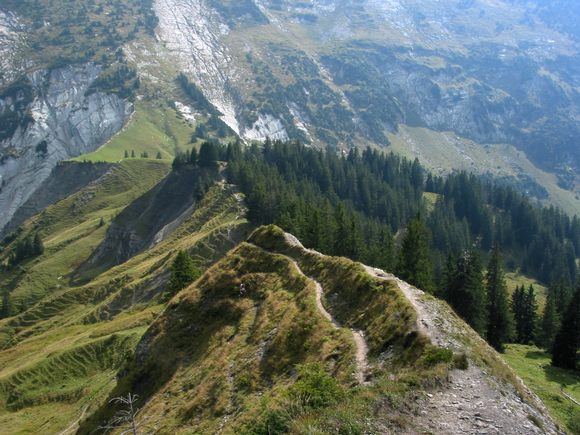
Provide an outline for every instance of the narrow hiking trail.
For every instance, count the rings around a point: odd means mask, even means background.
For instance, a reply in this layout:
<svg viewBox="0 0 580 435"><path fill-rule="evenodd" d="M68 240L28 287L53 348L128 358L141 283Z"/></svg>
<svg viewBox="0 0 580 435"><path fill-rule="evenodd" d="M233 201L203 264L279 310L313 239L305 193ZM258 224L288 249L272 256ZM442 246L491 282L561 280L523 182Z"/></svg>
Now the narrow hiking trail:
<svg viewBox="0 0 580 435"><path fill-rule="evenodd" d="M65 435L69 433L69 431L74 432L76 431L77 427L82 419L83 419L91 403L89 401L89 403L85 405L79 417L75 421L71 423L69 427L58 433L58 435Z"/></svg>
<svg viewBox="0 0 580 435"><path fill-rule="evenodd" d="M491 375L488 368L481 367L470 360L467 370L451 369L445 384L426 393L415 402L416 413L413 430L401 433L409 434L413 433L526 435L535 434L557 434L562 433L550 418L544 405L517 376L520 389L526 391L527 401L523 400L513 385ZM394 283L411 304L417 313L416 330L427 337L433 345L449 349L458 354L470 352L466 344L489 347L490 359L495 353L482 338L461 321L457 317L447 305L393 275L382 270L361 264L369 275L377 279ZM297 238L286 232L285 239L287 244L306 253L323 257L324 255L314 250L305 248ZM501 357L497 356L498 361L507 366ZM358 336L353 332L356 342Z"/></svg>
<svg viewBox="0 0 580 435"><path fill-rule="evenodd" d="M369 366L368 359L368 347L363 332L350 328L356 348L356 371L355 376L358 383L362 385L368 383L366 380L366 375ZM321 284L312 278L305 275L295 260L289 257L299 273L315 284L316 294L316 304L318 309L322 316L332 323L335 329L339 329L343 328L340 324L325 308L322 301L324 293Z"/></svg>
<svg viewBox="0 0 580 435"><path fill-rule="evenodd" d="M465 433L490 434L552 434L559 433L553 422L546 418L547 412L542 402L533 395L521 380L517 378L522 387L534 398L533 406L523 401L514 388L500 381L470 360L467 370L454 369L449 372L447 385L421 399L416 422L419 429L429 432L447 434ZM443 308L442 303L393 275L380 269L363 265L366 271L375 278L395 283L417 312L416 330L429 338L434 345L449 349L457 353L465 353L465 346L458 338L467 333L464 328L458 327L452 320L453 315ZM482 345L488 346L476 333L472 338ZM519 426L514 426L513 421L524 422ZM540 427L534 423L534 419L541 422Z"/></svg>
<svg viewBox="0 0 580 435"><path fill-rule="evenodd" d="M363 265L366 271L372 276L379 279L394 282L414 308L417 314L417 330L421 333L429 338L433 344L446 348L459 349L463 346L452 336L458 332L457 327L450 322L449 319L440 312L437 301L433 301L429 300L424 297L424 292L412 286L394 275L377 268Z"/></svg>

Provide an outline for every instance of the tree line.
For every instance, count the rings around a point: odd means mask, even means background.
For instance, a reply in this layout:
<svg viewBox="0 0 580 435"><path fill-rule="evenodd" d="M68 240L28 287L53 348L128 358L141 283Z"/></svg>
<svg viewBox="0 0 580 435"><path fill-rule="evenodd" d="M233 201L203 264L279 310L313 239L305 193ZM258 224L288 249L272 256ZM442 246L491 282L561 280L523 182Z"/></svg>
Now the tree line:
<svg viewBox="0 0 580 435"><path fill-rule="evenodd" d="M516 291L517 301L509 301L503 268L517 269L547 284L556 283L570 289L577 279L576 254L580 248L580 221L553 207L540 207L509 187L462 172L443 178L427 174L418 162L368 149L361 152L355 149L345 154L309 148L298 143L267 140L261 148L255 145L242 149L238 142L218 149L219 159L228 160L228 181L239 186L246 196L250 219L257 224L275 223L300 238L305 245L329 254L346 256L394 272L411 283L445 299L499 351L507 341L529 341L529 325L525 326L522 313L530 313L530 289ZM432 210L427 210L424 198L425 191L438 197ZM560 319L565 318L572 298L560 299ZM542 345L551 351L562 328L556 321L553 342ZM485 275L482 265L488 258Z"/></svg>

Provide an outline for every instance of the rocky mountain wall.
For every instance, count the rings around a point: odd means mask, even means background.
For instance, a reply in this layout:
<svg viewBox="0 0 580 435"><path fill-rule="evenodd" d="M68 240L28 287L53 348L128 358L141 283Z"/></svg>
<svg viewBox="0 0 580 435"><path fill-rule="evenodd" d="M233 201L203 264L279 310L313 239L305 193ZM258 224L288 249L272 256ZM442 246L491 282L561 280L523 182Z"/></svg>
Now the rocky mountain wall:
<svg viewBox="0 0 580 435"><path fill-rule="evenodd" d="M98 92L88 94L87 91L99 74L101 68L91 63L80 65L72 65L50 71L39 70L30 74L17 85L12 86L0 94L0 193L0 229L6 225L21 205L25 203L49 176L58 162L95 150L121 129L133 111L133 104L114 95Z"/></svg>

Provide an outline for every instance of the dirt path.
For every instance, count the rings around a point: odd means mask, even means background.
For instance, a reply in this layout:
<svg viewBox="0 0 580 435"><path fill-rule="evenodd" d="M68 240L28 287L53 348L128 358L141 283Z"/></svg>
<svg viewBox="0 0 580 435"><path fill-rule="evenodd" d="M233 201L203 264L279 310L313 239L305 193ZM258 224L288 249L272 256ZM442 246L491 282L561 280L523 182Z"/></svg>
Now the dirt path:
<svg viewBox="0 0 580 435"><path fill-rule="evenodd" d="M356 349L356 371L355 376L359 384L366 384L366 374L369 366L368 359L368 347L362 331L351 329L349 329L352 334ZM319 282L305 275L295 260L291 259L298 272L314 283L316 290L316 304L319 311L328 321L332 323L335 329L341 329L342 327L338 321L327 311L322 302L323 296L323 288Z"/></svg>
<svg viewBox="0 0 580 435"><path fill-rule="evenodd" d="M461 349L462 345L452 336L458 332L456 327L449 321L448 317L442 314L436 301L432 301L426 298L424 292L414 287L393 275L380 269L363 265L366 270L370 275L379 279L395 282L401 291L412 305L417 313L417 330L424 335L430 338L433 344L443 347L453 349Z"/></svg>
<svg viewBox="0 0 580 435"><path fill-rule="evenodd" d="M59 433L57 434L60 435L64 435L68 433L70 432L68 431L75 432L77 428L77 427L80 422L84 417L91 403L87 403L89 404L85 405L78 419L74 421L71 425Z"/></svg>
<svg viewBox="0 0 580 435"><path fill-rule="evenodd" d="M513 385L500 381L488 373L489 369L480 367L471 361L467 370L451 369L446 384L416 400L417 414L413 421L415 428L411 433L466 434L553 434L560 433L549 417L542 402L519 380L520 386L526 390L533 403L531 405L520 398ZM479 346L488 346L483 339L458 320L447 305L428 295L393 275L379 269L363 265L368 273L373 277L395 283L414 308L417 314L416 330L431 340L434 345L450 349L457 353L466 352L466 346L463 342L471 342ZM324 255L312 250L305 249L293 235L286 234L286 241L290 246L297 247L311 254ZM356 360L360 367L364 367L364 362ZM495 352L489 347L490 358ZM358 344L357 333L352 331ZM360 368L359 373L364 373L364 368ZM357 344L357 348L362 349L362 345Z"/></svg>
<svg viewBox="0 0 580 435"><path fill-rule="evenodd" d="M533 407L523 402L516 392L514 387L499 381L470 360L468 370L450 370L447 385L421 399L418 404L419 414L415 421L418 431L442 434L525 434L558 433L552 421L546 417L547 412L539 399L535 398ZM467 327L458 326L452 322L453 315L442 303L393 275L376 268L364 266L366 270L371 276L395 283L417 312L417 330L429 338L433 344L459 352L465 352L465 345L456 338L468 334ZM474 333L467 340L476 340L479 345L487 346L482 338ZM523 383L518 379L523 387L529 392ZM534 420L538 422L541 427L535 424ZM531 392L529 397L535 397Z"/></svg>
<svg viewBox="0 0 580 435"><path fill-rule="evenodd" d="M567 393L561 388L561 392L564 396L565 397L571 401L578 406L580 406L580 403L573 397Z"/></svg>

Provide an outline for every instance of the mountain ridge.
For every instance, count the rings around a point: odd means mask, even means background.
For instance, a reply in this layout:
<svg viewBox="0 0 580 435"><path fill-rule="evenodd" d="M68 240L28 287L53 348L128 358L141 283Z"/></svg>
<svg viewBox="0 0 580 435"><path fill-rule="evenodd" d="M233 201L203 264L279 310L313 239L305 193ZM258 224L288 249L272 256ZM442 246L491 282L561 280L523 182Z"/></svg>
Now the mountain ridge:
<svg viewBox="0 0 580 435"><path fill-rule="evenodd" d="M320 361L337 377L356 387L344 397L345 406L358 407L356 396L368 388L368 399L378 400L386 379L403 378L415 370L428 377L403 395L414 404L406 409L382 408L386 415L364 413L365 418L352 415L334 422L336 428L382 432L396 428L401 433L414 433L418 430L461 431L499 430L505 433L560 433L539 400L481 338L440 302L377 269L370 269L346 259L326 257L312 250L307 250L292 236L272 226L258 228L245 243L234 249L189 288L184 290L171 301L165 314L156 321L138 346L135 357L112 395L120 395L129 391L139 393L142 409L140 418L161 430L233 433L262 433L259 412L251 404L257 391L267 409L285 396L275 399L281 386L301 381L292 374L288 383L284 344L281 329L290 328L286 337L292 337L295 311L282 309L284 319L267 333L263 323L271 308L260 307L291 282L273 290L268 275L280 269L304 283L298 302L307 297L308 309L319 313L309 321L327 325L301 329L306 346L312 333L324 331L329 339L342 331L335 322L334 314L350 328L361 328L367 341L369 361L362 361L352 330L342 335L352 349L336 361L328 355ZM341 406L340 402L322 407L315 418L307 405L302 411L289 411L286 430L299 433L324 427L325 407ZM436 359L432 368L424 361L437 353L442 344L453 354L466 358L467 366L460 369ZM91 426L114 411L108 406L81 425L80 433L88 433ZM180 362L169 363L173 369L154 367L162 361L153 355L161 353L174 355ZM316 301L318 278L322 284L325 307L322 312ZM265 348L257 354L240 347L264 342ZM254 379L249 387L239 379L244 373ZM264 332L264 341L252 336L255 327ZM302 352L293 346L292 365ZM371 317L378 310L386 310L386 318ZM240 281L247 287L247 293L237 294ZM259 380L266 369L270 383ZM373 293L372 306L361 300L369 300L369 291ZM228 324L250 316L238 326ZM201 346L194 344L203 337L208 343ZM364 304L366 317L356 313ZM194 358L187 350L191 345L196 349ZM279 304L286 300L281 293L276 296ZM340 368L344 363L350 367L345 374ZM307 362L316 347L309 347ZM214 310L228 314L224 317L216 316ZM275 366L271 358L281 352ZM168 352L167 345L181 350ZM202 334L201 323L209 330ZM155 388L148 382L156 378ZM336 313L326 316L326 309ZM219 362L212 355L220 353ZM214 328L215 321L224 326ZM391 420L398 413L399 420Z"/></svg>

